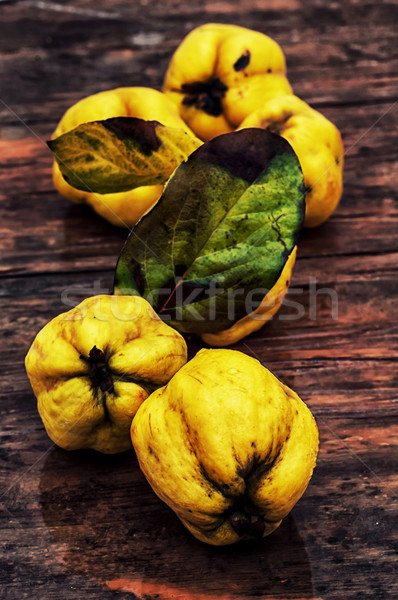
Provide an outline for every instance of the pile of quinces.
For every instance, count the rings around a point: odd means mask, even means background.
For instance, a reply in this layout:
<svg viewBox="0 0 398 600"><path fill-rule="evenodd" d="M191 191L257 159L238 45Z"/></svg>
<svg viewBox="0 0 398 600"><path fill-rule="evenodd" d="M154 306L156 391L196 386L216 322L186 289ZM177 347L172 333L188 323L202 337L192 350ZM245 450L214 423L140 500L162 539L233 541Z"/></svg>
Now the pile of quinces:
<svg viewBox="0 0 398 600"><path fill-rule="evenodd" d="M137 296L100 295L89 298L71 310L53 319L37 335L26 357L26 369L38 403L38 409L49 436L58 446L68 450L90 448L108 454L129 450L133 445L142 471L157 495L172 508L185 526L200 540L215 545L231 544L242 539L263 537L275 530L305 491L315 466L318 447L318 432L314 418L305 403L257 360L241 352L227 349L202 349L188 363L185 339L160 319L147 301Z"/></svg>
<svg viewBox="0 0 398 600"><path fill-rule="evenodd" d="M281 48L269 36L237 26L207 23L191 32L182 42L169 63L162 92L144 87L114 89L83 99L67 111L57 127L50 145L55 155L54 182L59 192L74 202L84 202L115 225L137 226L135 238L153 232L155 255L170 254L174 275L166 259L141 258L132 245L123 250L116 272L114 295L93 296L50 322L37 335L26 357L26 368L47 433L56 444L68 450L90 448L105 453L122 452L134 447L141 469L157 495L172 508L185 526L199 539L215 546L268 535L276 529L305 491L314 469L318 448L318 433L314 418L303 401L254 358L232 349L203 349L188 363L184 333L198 333L208 345L228 346L262 326L279 309L288 286L296 254L296 235L302 224L310 228L327 220L338 204L342 191L343 146L336 126L292 93ZM246 264L237 239L228 243L230 278L249 276L244 285L266 281L270 287L254 311L228 323L222 309L212 328L202 329L185 315L178 323L173 287L165 303L146 301L155 294L150 278L163 282L171 275L176 289L180 283L178 271L192 273L184 291L203 290L207 280L201 275L200 264L217 277L215 258L223 253L216 236L234 237L233 226L221 228L232 205L222 212L207 252L176 266L178 252L189 255L198 235L194 228L181 246L168 234L183 222L190 230L193 220L168 221L176 191L184 198L186 179L194 189L198 171L205 169L210 188L220 186L222 202L234 193L246 210L235 223L241 232L251 229L250 214L258 214L258 199L265 190L273 198L272 211L261 223L272 257L268 271L255 254L263 279L250 275L248 243L245 247ZM83 154L72 145L88 134L91 147L102 152L100 164L95 151L85 154L85 175L73 173L66 163ZM121 157L115 170L106 150L101 150L101 135L110 136ZM78 179L104 177L100 193ZM206 205L205 215L197 214L198 221L212 221L212 210ZM128 153L133 154L135 172L131 173ZM124 168L126 179L114 187ZM256 165L255 152L261 155L261 165ZM203 307L203 294L197 304L199 312ZM158 243L164 229L165 245ZM220 147L229 157L220 158ZM164 322L165 308L171 322ZM261 240L251 244L256 251ZM128 293L122 292L127 281Z"/></svg>
<svg viewBox="0 0 398 600"><path fill-rule="evenodd" d="M285 57L279 45L267 35L234 25L206 24L195 29L187 35L173 55L166 74L162 92L146 87L119 88L99 93L81 100L67 111L52 136L57 137L85 122L125 116L158 121L165 125L182 129L205 141L222 134L249 127L259 127L277 133L289 141L298 157L303 171L306 193L305 227L315 227L327 220L336 208L342 193L343 147L339 131L327 118L294 95L286 75ZM67 184L56 161L54 167L54 183L59 192L73 202L87 203L99 214L115 225L131 227L160 197L164 185L150 185L115 194L96 194L79 190Z"/></svg>

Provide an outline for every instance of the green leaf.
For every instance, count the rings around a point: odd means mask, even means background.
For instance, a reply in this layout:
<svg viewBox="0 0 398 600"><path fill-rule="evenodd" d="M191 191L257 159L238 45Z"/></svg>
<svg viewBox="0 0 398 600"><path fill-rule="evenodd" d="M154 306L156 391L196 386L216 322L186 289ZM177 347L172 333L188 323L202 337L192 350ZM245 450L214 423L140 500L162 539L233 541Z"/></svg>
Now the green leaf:
<svg viewBox="0 0 398 600"><path fill-rule="evenodd" d="M164 126L158 122L129 117L120 117L85 123L47 143L58 163L64 179L72 186L80 190L105 194L126 191L139 186L163 183L168 179L176 167L192 152L202 144L199 139L183 130Z"/></svg>
<svg viewBox="0 0 398 600"><path fill-rule="evenodd" d="M157 204L133 229L120 255L115 274L115 293L141 295L151 303L160 316L179 331L202 333L222 330L257 307L263 297L275 284L296 241L303 221L305 207L303 178L299 161L287 140L265 130L253 128L219 136L204 144L176 169Z"/></svg>

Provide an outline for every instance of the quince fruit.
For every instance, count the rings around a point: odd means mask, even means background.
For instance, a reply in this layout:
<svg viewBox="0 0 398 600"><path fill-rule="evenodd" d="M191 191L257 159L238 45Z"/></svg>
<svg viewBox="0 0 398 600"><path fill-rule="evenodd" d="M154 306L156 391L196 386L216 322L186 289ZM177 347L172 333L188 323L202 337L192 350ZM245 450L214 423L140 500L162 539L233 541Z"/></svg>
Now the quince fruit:
<svg viewBox="0 0 398 600"><path fill-rule="evenodd" d="M201 335L201 339L206 343L212 346L228 346L237 342L247 336L263 327L277 312L281 307L289 286L297 252L297 246L295 246L289 256L277 281L268 293L263 299L259 307L251 313L235 322L231 327L223 331L216 333L207 333Z"/></svg>
<svg viewBox="0 0 398 600"><path fill-rule="evenodd" d="M269 100L240 123L239 129L254 127L259 127L269 130L282 136L290 143L298 158L302 168L306 190L306 207L304 227L314 227L320 225L329 218L337 206L342 194L343 186L343 156L344 152L342 140L338 129L327 118L294 95L285 95Z"/></svg>
<svg viewBox="0 0 398 600"><path fill-rule="evenodd" d="M156 494L173 509L182 522L195 537L202 541L215 545L231 544L245 538L266 536L276 529L305 491L315 466L318 447L318 432L314 417L301 399L255 359L239 352L225 349L207 350L203 349L175 375L166 386L154 392L138 410L131 427L132 441L142 470Z"/></svg>
<svg viewBox="0 0 398 600"><path fill-rule="evenodd" d="M127 87L104 91L82 99L66 111L54 132L52 138L56 138L83 123L117 117L134 117L146 120L156 120L163 125L178 128L192 134L188 127L179 116L176 106L166 95L154 89L143 87ZM124 192L104 194L92 193L76 189L67 183L62 175L58 164L54 160L53 169L53 178L54 184L59 193L73 202L88 204L101 216L116 226L131 227L157 202L163 190L164 185L153 185L143 186Z"/></svg>
<svg viewBox="0 0 398 600"><path fill-rule="evenodd" d="M160 320L149 304L142 298L135 296L117 296L101 295L88 298L71 310L56 317L38 333L26 357L25 363L30 382L38 401L38 410L50 438L59 446L68 450L88 448L110 454L131 449L130 426L137 409L153 390L165 384L187 360L187 350L185 342L180 334Z"/></svg>
<svg viewBox="0 0 398 600"><path fill-rule="evenodd" d="M286 68L284 55L279 45L265 34L238 26L232 25L210 23L201 26L190 32L181 43L173 55L165 77L163 90L177 105L181 116L195 134L201 139L206 141L218 135L231 132L240 124L243 119L261 105L267 99L275 96L291 93L291 87L286 77Z"/></svg>

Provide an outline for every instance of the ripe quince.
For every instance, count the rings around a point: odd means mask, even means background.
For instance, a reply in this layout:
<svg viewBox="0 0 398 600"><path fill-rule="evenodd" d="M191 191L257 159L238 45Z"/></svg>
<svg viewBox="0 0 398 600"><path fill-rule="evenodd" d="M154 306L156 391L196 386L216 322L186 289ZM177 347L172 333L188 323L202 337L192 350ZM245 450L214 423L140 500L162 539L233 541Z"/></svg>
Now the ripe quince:
<svg viewBox="0 0 398 600"><path fill-rule="evenodd" d="M199 138L206 141L215 136L233 131L243 119L261 105L267 99L277 95L291 93L291 87L286 77L286 68L284 55L279 45L265 34L238 26L232 25L209 23L196 28L185 37L173 55L165 77L163 91L177 104L181 116Z"/></svg>
<svg viewBox="0 0 398 600"><path fill-rule="evenodd" d="M266 536L276 529L305 491L315 466L318 447L318 432L314 418L305 403L257 360L240 352L226 349L202 350L178 372L165 387L156 390L138 410L131 427L132 441L142 470L156 494L173 509L182 522L198 540L215 545L231 544L245 538Z"/></svg>
<svg viewBox="0 0 398 600"><path fill-rule="evenodd" d="M38 401L38 410L50 438L59 446L68 450L88 448L110 454L131 449L130 426L137 409L153 390L165 384L187 360L187 350L185 342L180 334L161 321L150 305L142 297L98 295L87 299L71 310L54 318L37 335L26 357L25 363L30 382Z"/></svg>
<svg viewBox="0 0 398 600"><path fill-rule="evenodd" d="M104 91L84 98L68 109L54 131L52 138L56 138L83 123L117 117L134 117L146 120L156 120L163 125L178 128L192 134L183 120L179 117L178 110L173 102L163 93L153 89L144 87L126 87ZM54 160L53 169L53 177L54 185L61 195L76 203L85 203L89 205L100 215L116 226L131 227L157 202L163 190L164 185L151 185L139 187L132 190L117 193L101 194L78 190L67 183L61 173L58 163Z"/></svg>
<svg viewBox="0 0 398 600"><path fill-rule="evenodd" d="M343 157L344 151L341 136L337 127L324 116L295 95L285 95L269 100L240 123L239 129L251 127L260 127L278 134L287 139L296 153L302 168L306 190L306 207L304 227L314 227L320 225L329 218L337 206L342 194L343 186Z"/></svg>
<svg viewBox="0 0 398 600"><path fill-rule="evenodd" d="M277 312L281 307L289 286L297 252L297 246L295 246L290 254L280 275L277 281L268 293L263 299L259 307L251 313L235 322L231 327L223 331L216 333L207 333L201 335L201 339L206 343L212 346L228 346L237 342L247 336L263 327Z"/></svg>

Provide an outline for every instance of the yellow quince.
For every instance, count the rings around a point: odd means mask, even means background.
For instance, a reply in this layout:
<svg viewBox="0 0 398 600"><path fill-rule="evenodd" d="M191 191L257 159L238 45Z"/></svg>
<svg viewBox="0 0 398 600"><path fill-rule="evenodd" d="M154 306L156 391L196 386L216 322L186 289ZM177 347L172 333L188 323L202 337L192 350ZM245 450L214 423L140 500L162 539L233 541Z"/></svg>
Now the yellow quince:
<svg viewBox="0 0 398 600"><path fill-rule="evenodd" d="M50 438L60 447L70 450L88 448L110 454L131 449L130 426L137 409L153 390L165 384L187 360L187 350L185 342L180 334L161 321L149 304L142 297L98 295L87 299L71 310L54 318L37 335L26 357L25 363L28 376L38 402L38 410Z"/></svg>
<svg viewBox="0 0 398 600"><path fill-rule="evenodd" d="M318 447L318 432L314 417L301 399L255 359L239 352L225 349L207 350L203 349L174 376L166 386L155 391L138 410L131 427L132 441L142 470L156 494L173 509L181 521L196 538L210 544L217 545L231 544L245 538L266 536L276 529L305 491L315 466Z"/></svg>
<svg viewBox="0 0 398 600"><path fill-rule="evenodd" d="M232 25L210 23L201 26L190 32L181 43L173 55L165 77L163 90L178 106L180 115L199 138L206 141L217 135L233 131L243 119L261 105L267 99L278 95L291 93L291 87L286 77L286 68L284 55L279 45L265 34L238 26Z"/></svg>
<svg viewBox="0 0 398 600"><path fill-rule="evenodd" d="M178 110L173 102L163 93L147 87L126 87L104 91L82 99L66 111L53 134L53 139L73 129L83 123L117 117L134 117L146 120L156 120L163 125L181 129L189 133L191 137L195 139L192 133L183 120L179 117ZM114 225L124 227L132 227L158 200L163 190L164 185L153 185L143 186L127 191L117 193L101 194L78 190L67 183L61 173L58 163L54 160L53 169L53 177L54 185L61 195L76 203L85 203L89 205L100 215ZM198 140L191 150L193 150L200 144Z"/></svg>
<svg viewBox="0 0 398 600"><path fill-rule="evenodd" d="M239 129L253 127L259 127L267 129L284 137L291 145L296 153L302 168L306 190L306 207L304 227L314 227L320 225L329 218L337 206L342 194L343 186L343 161L344 151L341 136L337 127L324 116L296 96L292 95L285 95L269 100L240 123Z"/></svg>

